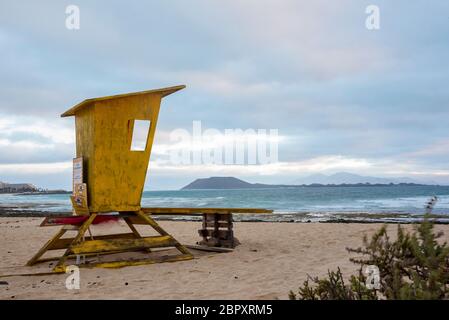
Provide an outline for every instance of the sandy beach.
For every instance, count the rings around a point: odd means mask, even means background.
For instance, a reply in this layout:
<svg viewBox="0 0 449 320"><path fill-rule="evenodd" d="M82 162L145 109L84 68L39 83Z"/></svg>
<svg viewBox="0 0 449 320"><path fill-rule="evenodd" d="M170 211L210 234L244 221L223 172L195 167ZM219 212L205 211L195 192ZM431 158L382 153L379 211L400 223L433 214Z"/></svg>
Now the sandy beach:
<svg viewBox="0 0 449 320"><path fill-rule="evenodd" d="M289 290L295 289L306 279L307 275L325 275L328 269L336 269L339 265L345 274L355 271L357 266L349 262L346 247L355 247L361 244L363 235L370 235L379 228L381 224L287 223L255 223L241 222L235 224L235 235L243 243L232 252L226 253L207 252L192 250L196 259L188 261L148 265L115 269L82 268L80 290L67 290L65 286L66 274L31 276L11 276L0 279L8 283L0 285L0 299L287 299ZM31 267L24 267L27 260L57 231L57 227L37 227L43 218L0 218L0 275L10 274L48 272L51 267L50 262ZM160 221L162 226L184 244L194 244L198 240L197 231L201 226L199 222L186 222ZM127 232L125 226L118 223L96 226L95 235L102 232ZM434 229L444 231L443 241L449 241L449 225L437 225ZM394 239L396 225L390 224L388 229ZM404 227L411 230L414 226L408 225Z"/></svg>

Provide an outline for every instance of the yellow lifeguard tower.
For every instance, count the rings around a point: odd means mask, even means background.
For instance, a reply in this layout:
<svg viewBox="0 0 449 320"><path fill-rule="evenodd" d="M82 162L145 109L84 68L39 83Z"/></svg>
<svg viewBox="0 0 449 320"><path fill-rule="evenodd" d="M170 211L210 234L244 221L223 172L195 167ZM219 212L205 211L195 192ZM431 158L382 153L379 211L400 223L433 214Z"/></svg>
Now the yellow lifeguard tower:
<svg viewBox="0 0 449 320"><path fill-rule="evenodd" d="M184 85L166 88L84 100L61 115L61 117L75 116L76 126L76 156L83 159L85 182L87 186L89 212L134 211L140 210L140 204L160 107L161 99L166 96L186 87ZM136 123L144 123L141 129L146 131L144 145L135 145L133 150L133 140L137 135Z"/></svg>
<svg viewBox="0 0 449 320"><path fill-rule="evenodd" d="M94 259L80 266L103 267L117 267L193 259L193 256L188 249L169 234L153 219L152 215L191 215L203 217L202 229L197 231L203 239L200 243L203 247L189 245L189 248L205 250L204 246L211 247L206 251L219 250L215 247L233 248L239 242L234 238L232 214L268 214L273 210L242 208L141 208L141 199L162 98L186 87L184 85L172 87L84 100L61 115L62 117L75 116L76 128L76 157L73 163L73 193L71 197L75 215L61 217L47 216L40 226L62 226L59 232L42 247L26 264L30 266L40 262L58 260L53 272L65 272L69 259L76 259L76 264L80 265L80 257ZM90 229L90 225L110 221L123 220L132 232L128 233L94 235ZM159 234L156 236L142 236L134 225L150 226ZM41 258L45 253L53 250L65 250L62 256L46 258ZM177 251L175 255L157 255L161 249L173 248ZM139 258L122 256L132 251L137 251L145 256ZM76 231L76 236L72 238L63 237L67 231Z"/></svg>
<svg viewBox="0 0 449 320"><path fill-rule="evenodd" d="M182 85L160 89L89 99L76 105L61 115L62 117L75 116L76 126L76 153L77 157L74 161L74 177L72 202L77 216L62 219L64 226L27 264L32 265L44 260L39 258L49 250L65 249L66 251L54 269L57 273L65 271L67 259L79 256L97 256L104 254L137 251L150 252L152 248L173 247L180 251L181 255L157 260L149 258L138 260L127 260L103 262L97 262L92 266L117 267L167 261L187 260L193 258L189 251L164 230L148 215L141 210L141 199L162 98L186 87ZM91 234L90 239L86 239L85 234L91 224L99 223L108 220L124 219L133 233L105 235L95 237ZM134 226L136 224L145 224L150 226L161 235L143 238ZM143 141L135 142L138 132L137 124L142 124ZM58 224L57 218L47 218L41 226ZM77 231L75 238L61 238L69 230Z"/></svg>

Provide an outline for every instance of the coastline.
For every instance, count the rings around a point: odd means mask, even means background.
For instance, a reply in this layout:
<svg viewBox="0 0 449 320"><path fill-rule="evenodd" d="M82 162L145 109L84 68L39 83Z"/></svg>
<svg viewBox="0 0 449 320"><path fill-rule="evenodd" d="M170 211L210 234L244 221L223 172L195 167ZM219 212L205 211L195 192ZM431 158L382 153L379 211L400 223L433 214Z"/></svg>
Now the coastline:
<svg viewBox="0 0 449 320"><path fill-rule="evenodd" d="M299 213L277 214L251 215L243 215L233 214L234 221L239 222L270 223L317 223L370 224L386 223L391 224L414 224L418 223L424 218L424 214L392 213L339 212L331 213L335 218L317 219L310 218L308 215L317 215L317 213L311 212L297 212ZM72 216L72 212L55 212L39 210L22 209L22 207L0 206L0 217L10 218L14 217L23 218L41 218L49 216L57 217ZM160 216L154 215L155 219L161 221L182 221L186 222L193 221L200 221L201 217L189 216ZM434 214L430 217L434 219L434 223L445 225L449 224L449 215Z"/></svg>
<svg viewBox="0 0 449 320"><path fill-rule="evenodd" d="M426 187L347 187L335 188L325 187L315 188L273 189L269 191L265 189L251 190L216 190L198 191L194 190L180 191L145 191L142 196L141 205L145 207L186 207L211 208L244 207L273 209L274 213L270 215L234 215L234 221L253 222L281 222L304 223L310 222L345 223L416 223L423 219L425 209L425 205L432 195L438 196L438 201L432 213L437 222L442 224L449 223L449 187ZM71 214L71 206L68 194L52 194L34 195L0 195L0 216L32 216L62 215ZM174 216L176 217L159 217L162 219L192 221L192 217Z"/></svg>

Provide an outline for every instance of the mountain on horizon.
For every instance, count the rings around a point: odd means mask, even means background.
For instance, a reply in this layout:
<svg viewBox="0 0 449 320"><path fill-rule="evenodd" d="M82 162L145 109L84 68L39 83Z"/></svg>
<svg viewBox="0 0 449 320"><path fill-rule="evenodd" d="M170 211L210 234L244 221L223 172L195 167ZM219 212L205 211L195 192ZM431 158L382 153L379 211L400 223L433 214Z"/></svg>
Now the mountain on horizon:
<svg viewBox="0 0 449 320"><path fill-rule="evenodd" d="M250 183L234 177L214 177L197 179L180 189L182 190L197 189L226 189L271 188L294 187L328 185L333 185L337 186L342 185L358 186L369 185L386 185L395 184L422 185L425 183L421 183L408 178L400 178L390 179L384 178L366 177L342 172L328 176L321 174L317 174L298 180L294 183L290 184L272 184Z"/></svg>
<svg viewBox="0 0 449 320"><path fill-rule="evenodd" d="M190 189L235 189L252 188L255 186L252 184L237 178L233 177L211 177L209 178L197 179L182 188L181 190Z"/></svg>
<svg viewBox="0 0 449 320"><path fill-rule="evenodd" d="M405 177L397 178L382 178L378 177L364 176L346 172L338 172L330 175L320 174L314 174L303 178L297 179L292 182L294 184L302 184L306 185L313 184L358 184L362 183L379 184L388 184L392 183L396 184L401 183L426 184L437 184L433 182L426 182L417 180L410 178Z"/></svg>

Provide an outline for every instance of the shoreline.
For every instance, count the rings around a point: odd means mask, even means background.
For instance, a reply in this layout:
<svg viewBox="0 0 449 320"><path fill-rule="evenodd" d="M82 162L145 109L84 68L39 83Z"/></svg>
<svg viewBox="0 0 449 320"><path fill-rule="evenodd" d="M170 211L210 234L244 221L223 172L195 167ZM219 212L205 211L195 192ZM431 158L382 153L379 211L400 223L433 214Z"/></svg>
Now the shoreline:
<svg viewBox="0 0 449 320"><path fill-rule="evenodd" d="M381 223L392 224L416 224L423 220L424 215L401 213L353 213L333 213L342 217L331 217L327 219L312 219L306 216L308 214L315 214L307 212L299 212L280 215L271 214L256 216L234 214L234 221L239 222L252 223L250 222L261 223L311 223L362 224L377 224ZM4 207L0 206L0 217L9 218L43 218L49 216L58 217L71 216L73 212L53 212L49 211L21 209L16 207ZM183 216L182 215L171 217L154 215L155 219L161 221L175 221L194 222L201 221L201 217ZM437 214L439 215L432 215L435 224L449 225L449 215ZM295 216L304 218L302 220L294 219ZM438 219L448 219L446 220L436 220Z"/></svg>

